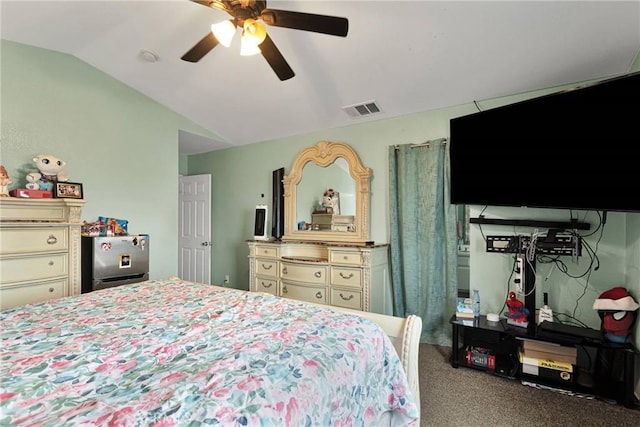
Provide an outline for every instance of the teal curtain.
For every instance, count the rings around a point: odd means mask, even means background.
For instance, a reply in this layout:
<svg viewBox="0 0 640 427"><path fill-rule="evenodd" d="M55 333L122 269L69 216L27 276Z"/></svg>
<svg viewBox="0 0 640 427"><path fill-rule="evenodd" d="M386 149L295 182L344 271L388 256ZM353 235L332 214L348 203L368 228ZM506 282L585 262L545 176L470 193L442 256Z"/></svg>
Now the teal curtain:
<svg viewBox="0 0 640 427"><path fill-rule="evenodd" d="M445 138L421 144L410 144L389 147L390 201L390 232L392 289L394 300L394 315L405 317L410 314L419 315L424 323L420 342L445 346L451 345L451 331L450 318L454 314L457 295L457 208L449 203L449 154L448 145Z"/></svg>

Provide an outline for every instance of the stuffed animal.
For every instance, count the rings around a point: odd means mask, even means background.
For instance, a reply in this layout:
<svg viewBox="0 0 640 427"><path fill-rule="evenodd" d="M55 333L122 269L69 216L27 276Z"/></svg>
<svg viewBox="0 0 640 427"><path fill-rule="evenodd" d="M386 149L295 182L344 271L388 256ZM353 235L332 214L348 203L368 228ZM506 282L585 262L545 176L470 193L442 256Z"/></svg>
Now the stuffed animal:
<svg viewBox="0 0 640 427"><path fill-rule="evenodd" d="M37 155L33 160L40 173L29 173L26 178L28 182L27 187L29 189L36 189L48 191L52 191L54 182L65 182L69 180L68 175L63 170L63 168L66 164L66 162L52 155Z"/></svg>
<svg viewBox="0 0 640 427"><path fill-rule="evenodd" d="M330 213L336 215L340 215L339 194L334 190L330 188L324 192L322 206L325 207L327 213Z"/></svg>
<svg viewBox="0 0 640 427"><path fill-rule="evenodd" d="M40 187L38 183L40 179L41 175L39 172L34 172L27 174L26 179L27 181L26 188L32 190L38 190Z"/></svg>

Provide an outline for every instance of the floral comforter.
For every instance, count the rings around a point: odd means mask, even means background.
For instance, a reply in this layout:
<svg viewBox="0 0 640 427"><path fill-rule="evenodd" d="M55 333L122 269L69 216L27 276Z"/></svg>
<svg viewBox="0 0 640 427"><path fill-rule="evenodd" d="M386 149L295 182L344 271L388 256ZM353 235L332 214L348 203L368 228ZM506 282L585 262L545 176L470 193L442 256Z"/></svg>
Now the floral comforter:
<svg viewBox="0 0 640 427"><path fill-rule="evenodd" d="M399 359L389 339L374 323L362 318L264 294L229 290L211 286L178 281L148 281L13 309L0 313L1 340L0 359L0 425L58 426L63 425L164 426L180 425L255 426L375 426L386 411L392 411L408 424L414 423L418 413Z"/></svg>

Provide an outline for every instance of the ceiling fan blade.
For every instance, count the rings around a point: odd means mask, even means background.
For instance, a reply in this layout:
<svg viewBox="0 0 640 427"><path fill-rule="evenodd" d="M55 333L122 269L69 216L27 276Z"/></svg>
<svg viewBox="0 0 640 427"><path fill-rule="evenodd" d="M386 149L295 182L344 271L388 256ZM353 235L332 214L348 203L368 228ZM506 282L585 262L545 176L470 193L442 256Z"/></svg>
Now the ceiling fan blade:
<svg viewBox="0 0 640 427"><path fill-rule="evenodd" d="M258 46L260 49L263 56L282 82L295 76L295 74L276 46L267 33L265 40Z"/></svg>
<svg viewBox="0 0 640 427"><path fill-rule="evenodd" d="M210 51L218 45L218 41L213 34L210 32L205 36L191 49L185 54L181 58L182 60L190 62L197 62L203 57Z"/></svg>
<svg viewBox="0 0 640 427"><path fill-rule="evenodd" d="M337 36L346 37L349 25L348 19L341 17L330 16L274 9L264 9L261 13L261 19L268 25L308 31Z"/></svg>
<svg viewBox="0 0 640 427"><path fill-rule="evenodd" d="M211 0L190 0L193 2L207 7L211 7Z"/></svg>

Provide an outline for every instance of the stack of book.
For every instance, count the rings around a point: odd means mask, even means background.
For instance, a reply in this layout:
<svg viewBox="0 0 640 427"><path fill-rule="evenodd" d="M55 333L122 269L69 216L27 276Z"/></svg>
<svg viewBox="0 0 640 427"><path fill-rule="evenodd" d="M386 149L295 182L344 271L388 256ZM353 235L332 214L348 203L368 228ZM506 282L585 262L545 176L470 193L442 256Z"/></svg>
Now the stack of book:
<svg viewBox="0 0 640 427"><path fill-rule="evenodd" d="M524 338L520 355L520 361L522 365L522 373L531 375L562 383L572 383L574 379L574 366L577 361L577 349L574 347L570 347L548 342L525 339Z"/></svg>
<svg viewBox="0 0 640 427"><path fill-rule="evenodd" d="M473 300L470 298L466 298L460 297L457 299L456 314L456 319L474 319L473 304Z"/></svg>

